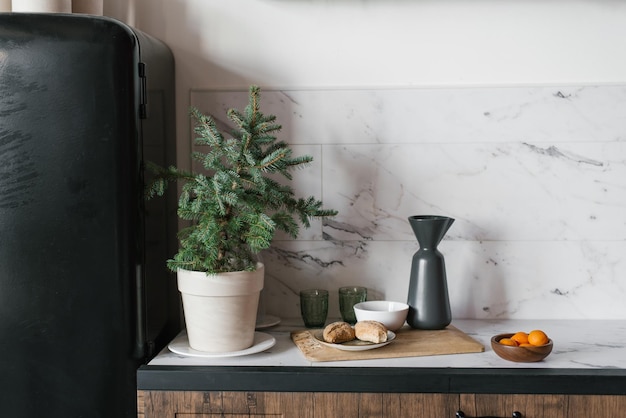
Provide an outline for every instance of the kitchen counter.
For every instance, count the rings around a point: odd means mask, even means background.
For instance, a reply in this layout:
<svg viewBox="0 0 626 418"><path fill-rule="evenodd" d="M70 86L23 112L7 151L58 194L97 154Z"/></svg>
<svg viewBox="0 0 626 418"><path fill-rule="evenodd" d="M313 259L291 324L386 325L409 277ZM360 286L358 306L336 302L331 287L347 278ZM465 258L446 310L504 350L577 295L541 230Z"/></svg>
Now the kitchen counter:
<svg viewBox="0 0 626 418"><path fill-rule="evenodd" d="M276 337L276 344L265 352L239 357L211 358L186 357L171 352L166 348L138 371L138 390L204 390L319 392L398 392L449 393L512 393L626 394L626 320L455 320L451 324L484 345L486 351L478 353L335 362L309 362L291 340L289 332L303 328L298 320L284 320L278 325L261 331ZM545 360L535 363L514 363L499 358L490 347L490 336L504 332L529 331L533 329L543 329L554 342L553 352Z"/></svg>

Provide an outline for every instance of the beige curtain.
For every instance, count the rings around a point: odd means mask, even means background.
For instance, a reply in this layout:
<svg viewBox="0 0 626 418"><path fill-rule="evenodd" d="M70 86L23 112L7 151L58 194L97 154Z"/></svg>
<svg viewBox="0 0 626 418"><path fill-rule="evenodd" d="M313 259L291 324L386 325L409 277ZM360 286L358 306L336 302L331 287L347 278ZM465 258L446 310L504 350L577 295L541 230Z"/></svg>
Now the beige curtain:
<svg viewBox="0 0 626 418"><path fill-rule="evenodd" d="M12 0L12 12L38 12L61 13L71 13L72 7L72 0Z"/></svg>
<svg viewBox="0 0 626 418"><path fill-rule="evenodd" d="M103 0L72 0L72 13L78 13L96 15L103 15Z"/></svg>
<svg viewBox="0 0 626 418"><path fill-rule="evenodd" d="M0 12L24 12L73 13L97 15L103 15L103 0L0 0Z"/></svg>
<svg viewBox="0 0 626 418"><path fill-rule="evenodd" d="M0 0L0 12L11 12L12 8L11 6L12 2L11 0Z"/></svg>

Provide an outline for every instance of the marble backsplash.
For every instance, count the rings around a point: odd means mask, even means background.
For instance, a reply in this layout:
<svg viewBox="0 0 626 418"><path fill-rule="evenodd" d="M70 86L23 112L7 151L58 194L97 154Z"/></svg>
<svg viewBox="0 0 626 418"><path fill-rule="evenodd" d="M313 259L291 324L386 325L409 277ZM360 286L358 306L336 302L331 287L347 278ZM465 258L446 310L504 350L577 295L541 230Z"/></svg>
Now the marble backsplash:
<svg viewBox="0 0 626 418"><path fill-rule="evenodd" d="M267 313L283 317L299 317L298 290L315 287L330 289L330 316L338 317L337 288L354 284L368 286L371 299L406 300L412 254L419 248L406 217L426 214L450 216L456 220L439 247L445 257L453 318L568 319L626 319L626 101L626 85L545 86L458 88L262 90L261 107L265 114L275 114L283 129L279 138L291 144L297 154L311 154L315 160L308 168L295 172L293 185L299 195L315 195L340 213L334 219L316 222L296 240L278 236L272 249L263 254L267 272L263 296ZM192 90L190 104L226 123L225 111L230 107L243 108L247 102L247 91L210 91Z"/></svg>

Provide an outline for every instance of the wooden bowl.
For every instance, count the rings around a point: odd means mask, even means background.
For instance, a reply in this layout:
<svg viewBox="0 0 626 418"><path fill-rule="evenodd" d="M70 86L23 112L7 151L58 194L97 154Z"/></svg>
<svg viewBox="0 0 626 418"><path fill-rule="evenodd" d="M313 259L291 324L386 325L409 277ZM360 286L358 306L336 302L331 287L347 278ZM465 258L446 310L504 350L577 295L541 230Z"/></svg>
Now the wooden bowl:
<svg viewBox="0 0 626 418"><path fill-rule="evenodd" d="M540 346L527 346L519 347L500 344L499 341L504 338L509 338L515 334L510 333L506 334L501 334L491 337L491 346L494 352L500 357L506 360L516 362L537 362L542 360L548 356L551 352L553 347L553 342L551 338L547 344Z"/></svg>

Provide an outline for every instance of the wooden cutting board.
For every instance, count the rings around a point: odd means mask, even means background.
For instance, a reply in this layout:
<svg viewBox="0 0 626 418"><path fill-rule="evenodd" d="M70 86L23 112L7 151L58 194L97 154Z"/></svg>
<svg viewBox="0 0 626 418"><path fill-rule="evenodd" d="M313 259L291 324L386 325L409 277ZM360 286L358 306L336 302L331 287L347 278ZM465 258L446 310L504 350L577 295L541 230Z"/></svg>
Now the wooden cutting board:
<svg viewBox="0 0 626 418"><path fill-rule="evenodd" d="M396 338L386 346L366 351L344 351L321 344L313 335L311 330L299 330L291 333L292 340L304 355L307 360L315 362L391 358L426 356L484 352L484 346L452 325L442 330L417 330L406 326L396 332Z"/></svg>

